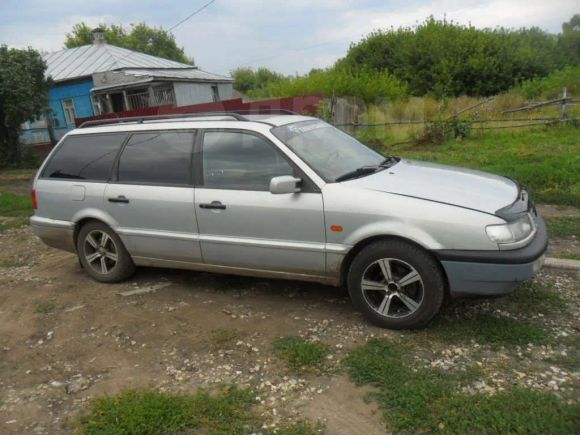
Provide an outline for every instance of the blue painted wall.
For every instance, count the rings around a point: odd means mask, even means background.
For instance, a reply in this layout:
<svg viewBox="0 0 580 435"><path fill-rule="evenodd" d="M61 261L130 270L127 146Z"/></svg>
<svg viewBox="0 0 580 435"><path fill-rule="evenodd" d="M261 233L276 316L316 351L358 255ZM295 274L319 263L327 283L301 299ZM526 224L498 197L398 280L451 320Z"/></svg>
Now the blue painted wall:
<svg viewBox="0 0 580 435"><path fill-rule="evenodd" d="M54 128L57 139L69 130L75 128L74 124L67 125L62 104L62 100L72 99L75 107L76 117L86 117L94 115L93 109L90 97L90 91L94 86L93 81L89 79L83 82L78 82L70 84L58 84L49 90L49 105L53 111L54 118L58 121L58 126Z"/></svg>
<svg viewBox="0 0 580 435"><path fill-rule="evenodd" d="M90 96L90 91L94 86L92 79L88 79L80 82L57 84L49 90L49 106L53 111L53 116L56 121L56 124L53 129L56 140L59 140L68 131L76 127L74 124L67 124L64 113L62 101L68 99L72 99L74 103L75 111L77 118L93 116L94 114ZM26 123L21 130L21 142L27 144L44 143L49 142L49 136L46 128Z"/></svg>

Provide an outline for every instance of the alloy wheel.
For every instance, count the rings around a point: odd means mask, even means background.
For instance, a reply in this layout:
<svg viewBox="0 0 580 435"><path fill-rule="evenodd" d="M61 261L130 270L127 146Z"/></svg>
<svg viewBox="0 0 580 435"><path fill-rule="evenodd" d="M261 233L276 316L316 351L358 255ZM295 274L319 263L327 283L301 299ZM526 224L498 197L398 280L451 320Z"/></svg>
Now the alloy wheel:
<svg viewBox="0 0 580 435"><path fill-rule="evenodd" d="M402 260L391 258L384 258L375 261L368 266L362 276L361 287L365 301L374 311L383 316L391 318L399 318L406 317L416 312L422 304L424 296L424 286L420 275L414 267Z"/></svg>
<svg viewBox="0 0 580 435"><path fill-rule="evenodd" d="M107 275L116 267L118 260L118 251L114 241L106 232L98 230L93 230L86 235L83 246L84 254L87 264L95 271L100 274Z"/></svg>

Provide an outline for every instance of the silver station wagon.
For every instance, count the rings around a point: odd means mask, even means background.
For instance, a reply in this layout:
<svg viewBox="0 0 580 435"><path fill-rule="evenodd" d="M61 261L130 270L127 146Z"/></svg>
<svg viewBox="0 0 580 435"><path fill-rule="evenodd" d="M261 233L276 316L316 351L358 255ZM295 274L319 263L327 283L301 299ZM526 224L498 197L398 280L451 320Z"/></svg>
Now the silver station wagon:
<svg viewBox="0 0 580 435"><path fill-rule="evenodd" d="M85 272L100 282L116 282L130 277L138 266L154 266L309 281L347 287L353 303L372 323L389 328L410 328L424 325L438 312L445 295L499 295L509 293L519 281L532 277L541 266L547 246L547 230L526 190L511 179L476 171L382 155L320 119L281 112L263 114L218 113L92 122L68 133L48 156L35 177L33 188L35 214L30 218L34 231L47 245L76 253Z"/></svg>

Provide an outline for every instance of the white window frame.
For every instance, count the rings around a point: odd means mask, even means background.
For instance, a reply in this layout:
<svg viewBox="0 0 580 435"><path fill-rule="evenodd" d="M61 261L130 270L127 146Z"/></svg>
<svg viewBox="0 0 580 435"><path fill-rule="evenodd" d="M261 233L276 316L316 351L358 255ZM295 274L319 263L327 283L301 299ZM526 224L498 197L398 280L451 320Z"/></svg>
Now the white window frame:
<svg viewBox="0 0 580 435"><path fill-rule="evenodd" d="M76 111L73 99L63 99L61 102L65 118L65 123L66 121L67 125L74 124L75 122L76 115Z"/></svg>
<svg viewBox="0 0 580 435"><path fill-rule="evenodd" d="M91 95L91 101L94 115L101 115L103 112L101 108L101 104L99 98L95 95Z"/></svg>
<svg viewBox="0 0 580 435"><path fill-rule="evenodd" d="M211 84L212 98L213 102L217 102L221 101L220 95L219 92L219 88L218 84L213 84L212 86Z"/></svg>

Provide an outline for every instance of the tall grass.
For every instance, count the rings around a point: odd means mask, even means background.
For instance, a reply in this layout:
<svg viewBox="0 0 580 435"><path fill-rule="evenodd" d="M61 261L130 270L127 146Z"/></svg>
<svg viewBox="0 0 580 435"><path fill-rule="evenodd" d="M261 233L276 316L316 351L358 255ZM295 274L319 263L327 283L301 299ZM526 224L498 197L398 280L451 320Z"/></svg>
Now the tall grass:
<svg viewBox="0 0 580 435"><path fill-rule="evenodd" d="M408 93L407 86L386 71L382 72L366 70L333 69L315 70L306 76L293 76L287 77L282 80L271 83L267 88L268 93L275 97L281 97L320 93L328 97L333 96L356 96L362 99L367 103L377 103L399 99L405 97Z"/></svg>
<svg viewBox="0 0 580 435"><path fill-rule="evenodd" d="M470 138L456 139L447 139L439 145L424 146L408 140L420 126L377 126L357 129L356 136L382 153L472 168L510 177L525 185L533 194L537 202L567 205L580 206L580 177L577 172L580 162L580 139L579 128L571 126L565 127L539 127L522 129L472 132Z"/></svg>
<svg viewBox="0 0 580 435"><path fill-rule="evenodd" d="M560 96L564 87L566 87L569 94L579 98L580 96L580 66L569 66L559 70L555 71L545 77L537 78L523 82L519 89L522 94L525 98L531 99L543 97L544 98L556 98Z"/></svg>

